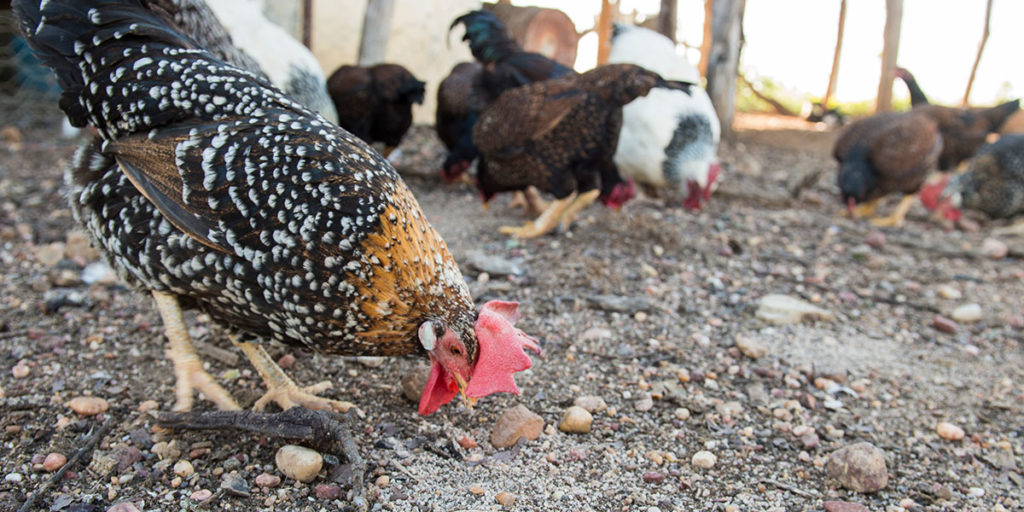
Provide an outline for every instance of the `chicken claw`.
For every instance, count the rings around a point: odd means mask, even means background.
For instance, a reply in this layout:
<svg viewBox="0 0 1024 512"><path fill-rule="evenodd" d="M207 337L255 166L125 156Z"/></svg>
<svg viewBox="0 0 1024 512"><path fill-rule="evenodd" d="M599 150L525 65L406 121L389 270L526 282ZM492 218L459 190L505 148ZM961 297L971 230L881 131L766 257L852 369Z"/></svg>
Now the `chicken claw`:
<svg viewBox="0 0 1024 512"><path fill-rule="evenodd" d="M190 411L193 404L193 391L200 391L221 410L240 410L238 404L224 388L218 384L210 374L204 370L200 359L188 334L177 297L168 293L153 291L152 294L162 318L166 335L169 341L168 357L172 360L176 377L176 402L172 410L180 412Z"/></svg>
<svg viewBox="0 0 1024 512"><path fill-rule="evenodd" d="M878 227L898 227L902 225L907 214L914 202L916 195L912 194L903 197L893 213L885 217L875 217L870 220L871 224Z"/></svg>
<svg viewBox="0 0 1024 512"><path fill-rule="evenodd" d="M267 385L268 390L253 406L253 410L261 410L270 402L277 403L284 411L296 406L301 406L311 410L330 409L343 413L355 406L351 402L333 400L315 395L332 387L332 383L327 381L301 388L279 367L261 346L246 342L232 341L240 348L256 369Z"/></svg>
<svg viewBox="0 0 1024 512"><path fill-rule="evenodd" d="M557 227L562 216L563 211L572 203L576 196L575 192L565 198L553 201L544 212L532 221L525 224L521 227L505 226L501 227L499 231L504 234L511 235L518 238L533 238L541 236L550 232Z"/></svg>

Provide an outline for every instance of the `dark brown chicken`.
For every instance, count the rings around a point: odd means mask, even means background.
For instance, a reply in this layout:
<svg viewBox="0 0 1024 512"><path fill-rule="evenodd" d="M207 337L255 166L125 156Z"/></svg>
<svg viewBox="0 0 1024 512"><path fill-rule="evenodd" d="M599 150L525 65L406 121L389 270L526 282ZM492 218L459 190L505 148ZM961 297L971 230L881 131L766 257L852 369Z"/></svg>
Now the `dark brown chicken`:
<svg viewBox="0 0 1024 512"><path fill-rule="evenodd" d="M997 133L1009 117L1019 110L1019 100L1010 101L991 107L949 107L930 103L911 73L903 68L898 68L896 74L906 85L910 91L913 110L927 115L937 122L943 138L943 147L938 163L939 170L948 170L956 168L960 163L971 158L987 141L989 134Z"/></svg>
<svg viewBox="0 0 1024 512"><path fill-rule="evenodd" d="M934 169L943 146L937 123L929 116L915 110L911 112L877 114L850 124L843 131L834 145L833 156L840 164L838 182L843 200L852 216L873 215L879 201L889 194L898 192L904 194L903 199L891 216L871 219L872 224L883 226L896 226L901 224L913 202L915 196L930 172Z"/></svg>
<svg viewBox="0 0 1024 512"><path fill-rule="evenodd" d="M446 181L453 181L463 174L477 155L472 142L472 129L477 117L472 104L474 87L480 77L483 67L479 62L463 62L456 65L449 74L438 86L435 122L436 131L449 152L442 169L442 174Z"/></svg>
<svg viewBox="0 0 1024 512"><path fill-rule="evenodd" d="M948 197L955 207L975 210L983 212L992 218L1009 218L1024 212L1024 134L1003 135L999 140L982 148L970 162L967 171L962 174L954 176L943 192L943 196Z"/></svg>
<svg viewBox="0 0 1024 512"><path fill-rule="evenodd" d="M481 116L473 132L474 141L481 153L478 171L478 186L485 203L498 192L525 190L530 185L557 198L536 220L518 228L505 226L501 232L524 238L540 236L560 225L565 228L580 211L601 194L606 205L617 207L633 196L632 183L621 180L613 161L622 121L622 106L647 93L655 86L688 87L688 84L666 82L654 73L632 64L614 64L600 67L578 76L564 77L531 84L506 91Z"/></svg>
<svg viewBox="0 0 1024 512"><path fill-rule="evenodd" d="M420 413L429 414L461 392L470 399L499 391L518 392L511 374L531 366L523 348L538 349L536 342L511 325L517 316L515 303L490 301L478 313L456 262L395 170L365 143L282 94L280 90L199 48L146 0L108 0L84 9L77 0L14 1L19 27L41 60L53 69L63 90L60 105L73 126L93 125L100 138L78 154L66 176L72 210L127 283L152 294L163 319L176 379L176 409L190 409L196 390L225 410L239 406L202 366L182 317L181 306L197 307L247 340L236 342L265 380L269 392L255 404L345 409L351 404L316 396L324 384L300 389L273 361L256 339L277 341L330 354L363 355L421 354L430 358L432 370L420 404Z"/></svg>
<svg viewBox="0 0 1024 512"><path fill-rule="evenodd" d="M327 79L327 88L337 110L339 125L368 143L384 142L386 156L399 144L412 123L412 105L422 103L425 90L425 83L416 79L406 68L395 64L379 64L371 67L341 66Z"/></svg>

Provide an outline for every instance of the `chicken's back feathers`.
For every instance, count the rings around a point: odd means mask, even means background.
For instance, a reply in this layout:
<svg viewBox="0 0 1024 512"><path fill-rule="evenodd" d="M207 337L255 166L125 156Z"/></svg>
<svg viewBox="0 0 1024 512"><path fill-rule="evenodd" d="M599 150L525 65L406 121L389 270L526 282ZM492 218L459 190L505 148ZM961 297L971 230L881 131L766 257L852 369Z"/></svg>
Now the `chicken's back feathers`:
<svg viewBox="0 0 1024 512"><path fill-rule="evenodd" d="M942 145L942 137L934 120L916 111L901 113L881 113L856 121L845 128L835 143L833 155L840 164L838 181L845 200L850 197L859 203L882 197L892 192L915 193L924 182L929 172L935 168ZM865 187L856 187L856 183L870 183Z"/></svg>
<svg viewBox="0 0 1024 512"><path fill-rule="evenodd" d="M1008 218L1024 212L1024 134L1003 135L998 141L982 148L971 161L965 173L954 176L943 192L943 196L952 198L955 206L981 211L993 218Z"/></svg>
<svg viewBox="0 0 1024 512"><path fill-rule="evenodd" d="M476 62L463 62L456 65L445 79L439 84L437 94L436 127L439 137L449 150L453 150L463 137L469 137L471 142L472 123L467 130L464 123L467 117L471 115L471 97L474 85L482 70L482 65Z"/></svg>
<svg viewBox="0 0 1024 512"><path fill-rule="evenodd" d="M483 163L479 171L479 185L485 197L507 190L519 190L533 185L562 199L574 191L584 192L601 186L601 175L608 179L618 174L608 172L621 124L621 106L648 92L662 80L656 74L628 64L614 64L600 67L581 75L539 82L507 91L482 114L474 130L473 138L482 155Z"/></svg>
<svg viewBox="0 0 1024 512"><path fill-rule="evenodd" d="M236 329L329 353L352 354L402 354L422 350L415 338L417 326L427 319L442 319L475 353L474 306L457 265L394 169L365 144L264 83L198 49L137 0L110 0L82 10L73 2L47 1L41 6L19 2L15 5L30 45L51 64L65 86L62 107L74 121L94 123L104 140L81 152L68 179L73 210L128 281L143 288L174 293Z"/></svg>
<svg viewBox="0 0 1024 512"><path fill-rule="evenodd" d="M336 70L327 81L327 88L338 113L338 124L367 142L382 142L389 146L397 146L412 123L412 105L422 103L425 83L416 79L406 68L395 64L380 64L368 67L343 66Z"/></svg>

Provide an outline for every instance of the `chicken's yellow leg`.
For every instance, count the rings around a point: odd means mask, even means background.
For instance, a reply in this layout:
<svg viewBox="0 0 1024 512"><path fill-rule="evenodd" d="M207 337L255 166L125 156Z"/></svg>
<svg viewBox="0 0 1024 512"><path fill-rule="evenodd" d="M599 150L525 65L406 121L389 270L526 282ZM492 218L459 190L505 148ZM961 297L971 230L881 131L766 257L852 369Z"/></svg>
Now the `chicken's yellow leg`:
<svg viewBox="0 0 1024 512"><path fill-rule="evenodd" d="M550 204L541 198L536 188L531 185L522 191L517 191L513 199L509 205L513 207L523 207L529 216L539 216Z"/></svg>
<svg viewBox="0 0 1024 512"><path fill-rule="evenodd" d="M877 209L878 204L881 202L881 197L855 206L851 212L847 210L842 211L844 216L850 216L854 218L868 217L874 215Z"/></svg>
<svg viewBox="0 0 1024 512"><path fill-rule="evenodd" d="M531 238L541 236L551 231L556 228L564 210L569 206L576 196L575 192L563 199L553 201L543 213L532 221L525 224L521 227L504 226L500 228L500 233L511 235L520 238Z"/></svg>
<svg viewBox="0 0 1024 512"><path fill-rule="evenodd" d="M892 214L886 217L878 217L870 219L871 225L882 227L898 227L902 225L906 216L913 204L916 198L916 193L904 196Z"/></svg>
<svg viewBox="0 0 1024 512"><path fill-rule="evenodd" d="M595 189L578 196L563 212L560 217L559 226L562 231L566 231L580 211L596 200L599 195L600 191Z"/></svg>
<svg viewBox="0 0 1024 512"><path fill-rule="evenodd" d="M197 390L201 392L221 410L238 410L239 406L226 390L222 387L203 369L201 360L196 352L186 327L176 295L153 290L152 294L162 318L166 335L170 346L167 353L173 364L176 377L176 403L173 408L174 411L189 411L193 404L193 391Z"/></svg>
<svg viewBox="0 0 1024 512"><path fill-rule="evenodd" d="M355 405L349 402L333 400L315 395L332 387L331 381L324 381L314 385L303 388L299 388L291 378L287 376L284 372L261 346L247 342L241 342L234 339L231 341L241 349L266 383L268 390L252 407L256 410L261 410L271 401L278 404L284 411L298 405L312 410L331 409L344 413Z"/></svg>

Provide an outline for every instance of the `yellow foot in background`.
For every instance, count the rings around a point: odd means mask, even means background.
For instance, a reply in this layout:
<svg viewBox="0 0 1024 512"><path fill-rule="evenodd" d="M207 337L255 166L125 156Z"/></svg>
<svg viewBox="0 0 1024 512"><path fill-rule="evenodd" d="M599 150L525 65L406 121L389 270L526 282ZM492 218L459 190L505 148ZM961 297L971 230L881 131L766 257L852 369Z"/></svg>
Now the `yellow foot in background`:
<svg viewBox="0 0 1024 512"><path fill-rule="evenodd" d="M331 388L332 384L326 381L310 386L301 388L279 367L261 346L246 342L232 341L240 348L256 369L267 385L268 391L254 405L254 410L262 410L268 403L273 402L277 404L284 410L297 406L301 406L312 410L331 409L343 413L355 406L351 403L346 401L338 401L315 395Z"/></svg>
<svg viewBox="0 0 1024 512"><path fill-rule="evenodd" d="M892 214L886 217L877 217L870 220L871 225L881 227L897 227L902 226L906 216L916 199L916 194L904 196L901 201Z"/></svg>
<svg viewBox="0 0 1024 512"><path fill-rule="evenodd" d="M526 223L521 227L505 226L498 229L501 233L514 236L518 238L533 238L549 233L557 227L563 213L576 197L574 193L563 199L553 201L543 213L531 222Z"/></svg>

